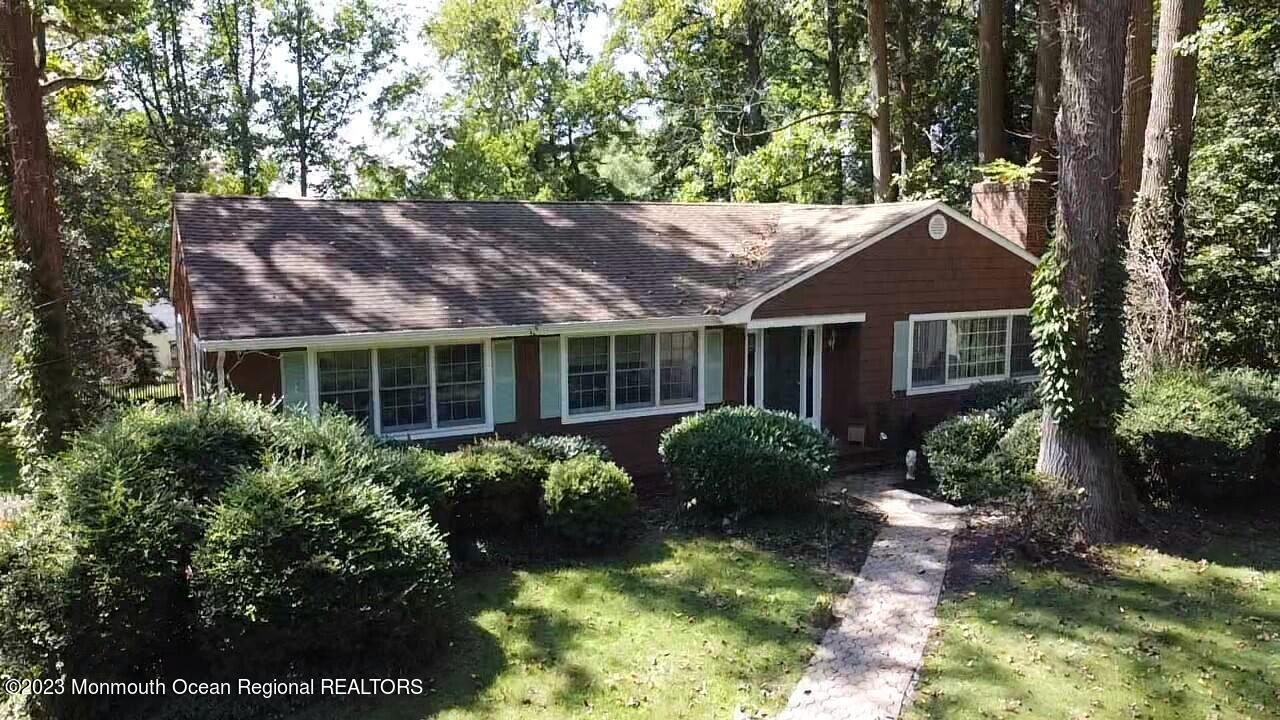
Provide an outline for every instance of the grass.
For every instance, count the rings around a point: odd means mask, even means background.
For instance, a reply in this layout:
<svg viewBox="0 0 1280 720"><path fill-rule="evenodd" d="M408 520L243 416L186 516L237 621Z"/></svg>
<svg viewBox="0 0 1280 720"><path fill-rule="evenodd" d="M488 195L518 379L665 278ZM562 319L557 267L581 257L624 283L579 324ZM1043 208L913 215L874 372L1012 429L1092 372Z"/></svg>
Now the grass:
<svg viewBox="0 0 1280 720"><path fill-rule="evenodd" d="M430 695L350 708L318 707L304 717L344 717L377 720L501 718L728 718L737 710L773 713L780 709L811 655L818 633L808 622L818 597L847 589L849 567L825 564L825 541L865 549L874 535L874 524L864 516L847 513L827 528L808 517L768 521L733 535L680 528L656 529L618 558L462 574L456 581L459 606L466 620L462 631L430 673Z"/></svg>
<svg viewBox="0 0 1280 720"><path fill-rule="evenodd" d="M1006 577L945 599L940 609L940 627L922 673L919 691L907 718L1062 718L1067 719L1280 718L1280 523L1239 521L1220 525L1190 553L1127 545L1103 550L1103 567L1067 569L1014 564Z"/></svg>

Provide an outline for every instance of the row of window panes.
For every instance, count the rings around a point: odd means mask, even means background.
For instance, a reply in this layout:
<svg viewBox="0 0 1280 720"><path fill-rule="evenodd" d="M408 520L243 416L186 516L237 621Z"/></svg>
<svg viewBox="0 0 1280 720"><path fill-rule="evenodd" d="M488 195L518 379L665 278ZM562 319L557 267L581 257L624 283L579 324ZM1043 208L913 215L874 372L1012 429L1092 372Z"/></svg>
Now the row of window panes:
<svg viewBox="0 0 1280 720"><path fill-rule="evenodd" d="M582 337L567 338L568 413L582 414L697 402L698 395L698 377L699 339L697 331ZM611 375L610 354L613 358Z"/></svg>
<svg viewBox="0 0 1280 720"><path fill-rule="evenodd" d="M431 401L435 397L436 427L443 428L484 424L485 419L484 350L482 344L466 344L435 347L435 388L431 387L430 357L432 349L426 347L383 349L378 351L380 416L382 430L386 432L431 429ZM371 350L317 352L319 398L322 406L332 405L372 427L372 371Z"/></svg>
<svg viewBox="0 0 1280 720"><path fill-rule="evenodd" d="M1009 376L1016 378L1033 376L1037 374L1032 358L1033 341L1030 331L1030 318L1026 315L944 319L915 322L912 341L911 364L911 386L916 388Z"/></svg>

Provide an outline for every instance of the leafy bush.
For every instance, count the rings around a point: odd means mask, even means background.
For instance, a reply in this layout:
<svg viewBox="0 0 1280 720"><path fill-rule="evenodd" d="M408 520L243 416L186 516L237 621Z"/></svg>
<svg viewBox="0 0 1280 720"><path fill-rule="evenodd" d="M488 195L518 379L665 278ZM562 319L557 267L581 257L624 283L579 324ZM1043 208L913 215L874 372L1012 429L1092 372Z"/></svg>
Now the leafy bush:
<svg viewBox="0 0 1280 720"><path fill-rule="evenodd" d="M982 412L956 416L943 421L925 435L924 450L930 473L936 481L940 492L949 499L965 502L980 501L1000 496L1004 490L1003 477L989 457L1004 434L1004 429L991 414Z"/></svg>
<svg viewBox="0 0 1280 720"><path fill-rule="evenodd" d="M590 454L604 460L612 460L611 455L607 447L602 443L595 439L582 436L570 435L552 435L548 436L531 436L524 439L524 444L549 462L565 461L583 454Z"/></svg>
<svg viewBox="0 0 1280 720"><path fill-rule="evenodd" d="M662 433L659 449L671 475L688 497L702 507L713 510L769 511L794 507L811 501L822 483L829 478L835 455L831 439L794 415L734 405L687 417Z"/></svg>
<svg viewBox="0 0 1280 720"><path fill-rule="evenodd" d="M1041 555L1052 555L1070 551L1075 545L1079 534L1081 513L1085 496L1082 490L1068 487L1052 478L1037 475L1023 488L1010 494L1007 499L1007 506L1016 523L1014 528L1018 541L1024 546Z"/></svg>
<svg viewBox="0 0 1280 720"><path fill-rule="evenodd" d="M962 406L964 411L990 411L1002 408L1008 411L1021 407L1022 409L1012 413L1013 417L1039 406L1034 384L1013 380L1001 380L977 383L966 391Z"/></svg>
<svg viewBox="0 0 1280 720"><path fill-rule="evenodd" d="M1038 408L1019 415L1000 439L989 456L992 463L1000 477L1000 485L1006 493L1029 485L1035 481L1041 434L1040 429L1043 414Z"/></svg>
<svg viewBox="0 0 1280 720"><path fill-rule="evenodd" d="M445 473L454 492L454 528L465 530L493 530L518 526L536 517L539 494L550 464L531 449L511 441L487 440L443 456L441 471Z"/></svg>
<svg viewBox="0 0 1280 720"><path fill-rule="evenodd" d="M207 535L193 557L193 594L198 604L200 629L214 657L224 658L226 673L280 677L314 669L332 670L351 667L354 659L376 657L386 661L411 651L418 659L429 656L444 626L444 608L450 587L449 556L440 532L428 516L400 504L390 490L325 457L278 464L245 475L228 489L210 513Z"/></svg>
<svg viewBox="0 0 1280 720"><path fill-rule="evenodd" d="M1175 497L1210 502L1248 495L1256 489L1266 427L1230 394L1212 383L1206 374L1195 372L1170 372L1133 385L1130 395L1130 404L1119 420L1117 435L1128 475L1150 495Z"/></svg>
<svg viewBox="0 0 1280 720"><path fill-rule="evenodd" d="M625 471L613 463L588 454L583 454L571 459L554 463L551 467L543 492L546 525L568 539L589 546L597 547L619 541L625 533L627 517L635 510L635 498L632 480Z"/></svg>
<svg viewBox="0 0 1280 720"><path fill-rule="evenodd" d="M1213 386L1230 396L1244 407L1266 429L1265 450L1265 460L1262 471L1264 477L1274 483L1280 483L1280 374L1245 368L1239 368L1215 373L1211 380Z"/></svg>

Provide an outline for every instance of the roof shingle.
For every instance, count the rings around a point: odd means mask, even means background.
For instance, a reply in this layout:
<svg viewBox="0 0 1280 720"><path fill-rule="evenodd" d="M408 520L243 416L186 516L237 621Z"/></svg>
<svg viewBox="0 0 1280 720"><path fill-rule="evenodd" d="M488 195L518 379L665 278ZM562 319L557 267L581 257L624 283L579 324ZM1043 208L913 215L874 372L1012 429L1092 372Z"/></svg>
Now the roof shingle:
<svg viewBox="0 0 1280 720"><path fill-rule="evenodd" d="M929 208L933 201L867 206L809 206L770 204L566 203L416 201L347 201L181 195L174 197L174 218L202 339L220 340L691 316L728 311Z"/></svg>

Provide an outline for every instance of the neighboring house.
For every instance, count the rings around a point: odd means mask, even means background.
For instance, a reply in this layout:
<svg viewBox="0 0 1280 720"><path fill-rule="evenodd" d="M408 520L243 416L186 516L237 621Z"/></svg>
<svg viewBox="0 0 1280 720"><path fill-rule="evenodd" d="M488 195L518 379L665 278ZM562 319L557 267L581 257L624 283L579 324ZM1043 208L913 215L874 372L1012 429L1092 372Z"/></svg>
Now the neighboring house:
<svg viewBox="0 0 1280 720"><path fill-rule="evenodd" d="M176 339L174 331L176 322L174 306L170 302L162 300L144 303L143 310L160 328L146 334L145 339L152 346L158 369L161 375L168 375L174 372L177 367L175 355Z"/></svg>
<svg viewBox="0 0 1280 720"><path fill-rule="evenodd" d="M1004 234L936 201L859 206L732 204L336 201L178 195L174 200L171 280L183 393L188 400L220 388L317 412L322 405L337 405L383 436L451 445L484 434L570 433L597 436L637 475L658 471L657 435L683 415L730 402L788 410L834 434L844 446L899 446L958 406L959 390L981 380L1033 377L1028 317L1031 277L1044 236L1043 221L1028 222L1025 194L982 183L974 188L977 214Z"/></svg>

